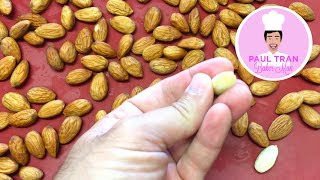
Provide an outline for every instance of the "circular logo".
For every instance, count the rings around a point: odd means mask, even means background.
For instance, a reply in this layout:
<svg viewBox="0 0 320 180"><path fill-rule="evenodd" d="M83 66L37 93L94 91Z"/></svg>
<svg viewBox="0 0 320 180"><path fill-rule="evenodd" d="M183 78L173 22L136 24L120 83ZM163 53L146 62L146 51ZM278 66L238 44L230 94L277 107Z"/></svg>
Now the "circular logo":
<svg viewBox="0 0 320 180"><path fill-rule="evenodd" d="M300 71L307 63L311 55L312 47L312 35L309 27L303 18L293 11L287 8L278 6L268 7L258 9L245 18L237 31L236 40L236 52L239 59L243 66L253 75L261 79L273 81L283 80L291 77Z"/></svg>

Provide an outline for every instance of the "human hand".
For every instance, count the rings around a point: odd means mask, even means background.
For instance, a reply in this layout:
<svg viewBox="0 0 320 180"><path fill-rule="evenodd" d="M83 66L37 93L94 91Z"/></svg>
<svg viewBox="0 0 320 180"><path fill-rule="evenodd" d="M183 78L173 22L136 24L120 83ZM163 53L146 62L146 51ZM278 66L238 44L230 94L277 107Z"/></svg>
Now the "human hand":
<svg viewBox="0 0 320 180"><path fill-rule="evenodd" d="M73 147L64 163L54 179L140 179L190 179L195 180L204 178L221 149L230 128L232 120L237 119L249 109L251 100L251 94L246 84L239 80L236 85L218 97L214 97L211 81L212 77L224 71L233 71L232 63L219 57L214 59L206 61L180 73L164 80L128 100L97 123L80 138Z"/></svg>

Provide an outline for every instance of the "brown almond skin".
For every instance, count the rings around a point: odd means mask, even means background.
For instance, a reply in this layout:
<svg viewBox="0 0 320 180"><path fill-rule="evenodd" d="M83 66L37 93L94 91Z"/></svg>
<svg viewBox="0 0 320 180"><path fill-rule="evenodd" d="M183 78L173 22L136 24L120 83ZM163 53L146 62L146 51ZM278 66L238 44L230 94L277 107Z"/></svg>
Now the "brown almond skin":
<svg viewBox="0 0 320 180"><path fill-rule="evenodd" d="M315 20L315 16L316 18L314 11L307 5L303 3L299 2L293 2L293 3L289 5L289 9L290 9L294 11L300 15L301 17L307 21L311 21Z"/></svg>
<svg viewBox="0 0 320 180"><path fill-rule="evenodd" d="M213 30L216 19L216 16L213 14L211 14L207 16L202 20L200 27L200 34L205 37L209 36L212 31Z"/></svg>
<svg viewBox="0 0 320 180"><path fill-rule="evenodd" d="M302 70L301 72L301 76L305 78L307 80L311 82L316 84L320 84L320 68L315 68L316 67L312 68L307 68Z"/></svg>
<svg viewBox="0 0 320 180"><path fill-rule="evenodd" d="M299 108L300 106L303 102L303 96L300 94L296 92L293 92L286 95L281 99L276 108L276 113L279 114L286 114L291 112Z"/></svg>
<svg viewBox="0 0 320 180"><path fill-rule="evenodd" d="M234 135L239 137L243 137L246 133L248 128L249 122L248 118L248 114L246 113L241 117L232 125L231 129Z"/></svg>
<svg viewBox="0 0 320 180"><path fill-rule="evenodd" d="M106 7L109 13L120 16L129 16L134 12L130 5L125 1L119 0L111 0L107 1Z"/></svg>
<svg viewBox="0 0 320 180"><path fill-rule="evenodd" d="M251 83L250 89L252 93L253 94L257 96L266 96L271 94L276 91L279 87L280 83L279 82L267 81L257 81L252 84Z"/></svg>
<svg viewBox="0 0 320 180"><path fill-rule="evenodd" d="M299 113L303 121L308 125L313 128L318 129L320 128L320 114L313 108L307 105L303 104L299 107Z"/></svg>
<svg viewBox="0 0 320 180"><path fill-rule="evenodd" d="M248 15L255 10L255 7L251 4L236 3L232 3L228 5L228 8L232 10L238 14L242 16L246 16Z"/></svg>
<svg viewBox="0 0 320 180"><path fill-rule="evenodd" d="M109 22L112 27L119 32L125 34L130 34L134 32L136 28L136 25L134 21L128 17L124 16L116 16L112 18L111 18Z"/></svg>
<svg viewBox="0 0 320 180"><path fill-rule="evenodd" d="M178 6L180 2L180 0L164 0L166 3L172 6Z"/></svg>
<svg viewBox="0 0 320 180"><path fill-rule="evenodd" d="M8 117L13 114L6 112L0 112L0 131L6 128L9 124L9 119ZM2 152L1 149L1 142L0 144L0 157L2 153L1 152Z"/></svg>
<svg viewBox="0 0 320 180"><path fill-rule="evenodd" d="M70 85L77 85L85 82L90 79L91 75L92 77L92 72L91 70L83 69L76 69L71 71L67 74L67 75L65 79L66 83L68 83Z"/></svg>
<svg viewBox="0 0 320 180"><path fill-rule="evenodd" d="M103 18L100 18L94 27L93 32L93 37L94 41L105 41L107 38L108 32L108 28L107 24L106 19L102 17Z"/></svg>
<svg viewBox="0 0 320 180"><path fill-rule="evenodd" d="M214 53L214 57L222 57L227 59L225 60L230 60L230 61L232 64L235 70L237 70L239 67L239 60L237 58L229 49L225 48L217 48Z"/></svg>
<svg viewBox="0 0 320 180"><path fill-rule="evenodd" d="M131 97L130 96L130 95L126 93L122 93L118 95L115 99L112 105L112 110L116 109L118 107L122 104Z"/></svg>
<svg viewBox="0 0 320 180"><path fill-rule="evenodd" d="M250 138L258 145L262 147L268 147L269 145L269 140L267 135L262 126L254 122L251 122L249 126L248 131Z"/></svg>
<svg viewBox="0 0 320 180"><path fill-rule="evenodd" d="M59 115L63 110L65 106L65 103L61 100L54 100L45 104L39 109L38 113L38 117L41 118L45 119L46 118L50 118Z"/></svg>
<svg viewBox="0 0 320 180"><path fill-rule="evenodd" d="M239 67L238 68L237 73L241 79L243 81L248 85L249 85L253 82L254 78L254 76L250 73L243 67L241 63L239 63Z"/></svg>
<svg viewBox="0 0 320 180"><path fill-rule="evenodd" d="M184 14L189 12L196 6L197 2L197 0L180 0L179 9L180 13Z"/></svg>
<svg viewBox="0 0 320 180"><path fill-rule="evenodd" d="M187 53L187 51L182 48L181 48L177 46L168 46L163 49L163 55L167 58L171 60L175 60L175 61L183 59Z"/></svg>
<svg viewBox="0 0 320 180"><path fill-rule="evenodd" d="M3 156L7 151L8 153L9 147L8 145L4 143L0 143L0 156Z"/></svg>
<svg viewBox="0 0 320 180"><path fill-rule="evenodd" d="M290 134L293 129L294 125L292 118L288 115L285 114L278 117L273 121L268 130L268 136L270 140L279 140L285 137Z"/></svg>
<svg viewBox="0 0 320 180"><path fill-rule="evenodd" d="M5 94L4 94L2 98L2 102L3 106L7 108L9 110L14 112L18 112L23 110L30 109L30 104L24 96L16 92L9 92Z"/></svg>
<svg viewBox="0 0 320 180"><path fill-rule="evenodd" d="M179 42L178 42L177 46L183 48L187 49L191 49L195 50L197 49L201 49L205 46L205 42L199 38L195 37L192 37L183 39Z"/></svg>
<svg viewBox="0 0 320 180"><path fill-rule="evenodd" d="M147 47L155 43L156 39L154 37L150 36L145 36L147 37L143 37L134 42L134 43L132 47L132 52L137 55L141 55L146 47Z"/></svg>
<svg viewBox="0 0 320 180"><path fill-rule="evenodd" d="M149 46L143 51L142 56L144 60L149 62L150 61L154 59L162 57L163 53L163 48L164 50L165 46L161 44L156 44Z"/></svg>
<svg viewBox="0 0 320 180"><path fill-rule="evenodd" d="M65 36L66 32L66 31L62 25L55 23L48 23L40 26L36 29L35 28L35 33L39 36L46 39L57 39L62 37Z"/></svg>
<svg viewBox="0 0 320 180"><path fill-rule="evenodd" d="M92 106L91 102L85 99L78 99L73 101L68 104L67 105L64 110L63 113L65 116L79 116L79 117L83 116L91 111L92 107Z"/></svg>
<svg viewBox="0 0 320 180"><path fill-rule="evenodd" d="M137 86L133 88L130 94L130 97L133 97L140 93L144 90L143 87L139 86Z"/></svg>
<svg viewBox="0 0 320 180"><path fill-rule="evenodd" d="M197 64L203 61L204 61L205 57L205 55L203 51L201 50L192 50L188 52L183 59L182 64L182 69L185 70L192 67Z"/></svg>
<svg viewBox="0 0 320 180"><path fill-rule="evenodd" d="M35 46L40 46L44 44L44 38L43 38L39 36L33 31L31 31L27 32L23 37L23 40L27 42L29 44Z"/></svg>
<svg viewBox="0 0 320 180"><path fill-rule="evenodd" d="M50 88L42 87L34 87L28 90L26 97L30 103L43 104L53 100L57 97L56 96L55 92L49 89Z"/></svg>
<svg viewBox="0 0 320 180"><path fill-rule="evenodd" d="M43 178L44 174L41 170L35 167L29 166L24 166L26 167L22 167L19 172L19 177L24 180L30 179L37 180L41 180Z"/></svg>
<svg viewBox="0 0 320 180"><path fill-rule="evenodd" d="M73 140L80 130L82 125L82 120L80 117L76 116L71 116L69 117L68 117L64 120L59 129L58 136L59 136L59 140L60 144L66 144Z"/></svg>
<svg viewBox="0 0 320 180"><path fill-rule="evenodd" d="M171 73L175 71L177 67L177 63L175 61L169 60L165 58L158 58L151 61L150 60L149 66L152 71L153 72L160 75L166 75Z"/></svg>
<svg viewBox="0 0 320 180"><path fill-rule="evenodd" d="M200 28L201 21L200 18L200 14L198 8L195 7L189 14L189 23L188 21L190 29L193 34L197 34Z"/></svg>
<svg viewBox="0 0 320 180"><path fill-rule="evenodd" d="M242 21L243 20L242 17L235 12L231 10L227 9L224 9L219 13L219 17L222 22L226 25L232 28L238 28Z"/></svg>
<svg viewBox="0 0 320 180"><path fill-rule="evenodd" d="M110 62L108 67L108 71L111 76L117 81L127 81L129 79L129 75L126 70L122 67L120 63L113 61L114 62Z"/></svg>
<svg viewBox="0 0 320 180"><path fill-rule="evenodd" d="M45 148L48 152L48 154L52 157L56 158L59 150L59 140L58 135L54 128L53 128L50 126L46 126L42 131L42 137L44 144Z"/></svg>
<svg viewBox="0 0 320 180"><path fill-rule="evenodd" d="M22 60L16 67L12 74L10 78L10 83L12 87L18 87L20 86L26 81L29 74L29 62L26 60Z"/></svg>
<svg viewBox="0 0 320 180"><path fill-rule="evenodd" d="M105 57L106 58L114 58L116 57L116 53L109 44L104 42L97 41L95 42L91 45L91 49L96 53Z"/></svg>
<svg viewBox="0 0 320 180"><path fill-rule="evenodd" d="M199 3L202 8L207 12L209 13L213 13L217 11L218 11L219 7L219 5L217 1L215 0L199 0Z"/></svg>
<svg viewBox="0 0 320 180"><path fill-rule="evenodd" d="M235 47L235 46L236 32L231 30L229 34L230 36L230 40L234 47Z"/></svg>
<svg viewBox="0 0 320 180"><path fill-rule="evenodd" d="M171 26L158 26L158 27L154 29L153 33L153 37L156 39L160 41L168 42L181 38L182 35L180 31L179 31L175 28Z"/></svg>
<svg viewBox="0 0 320 180"><path fill-rule="evenodd" d="M30 27L30 29L34 30L35 29L44 24L47 24L48 22L44 17L39 14L31 13L25 13L27 14L23 14L17 18L17 21L29 20L31 22Z"/></svg>
<svg viewBox="0 0 320 180"><path fill-rule="evenodd" d="M161 22L161 10L159 8L155 7L151 7L146 13L144 17L144 28L147 33L148 33L154 30Z"/></svg>
<svg viewBox="0 0 320 180"><path fill-rule="evenodd" d="M49 45L46 52L47 60L47 61L51 68L57 71L62 71L64 68L64 63L60 57L59 54L58 50L52 45Z"/></svg>
<svg viewBox="0 0 320 180"><path fill-rule="evenodd" d="M18 136L12 136L9 141L9 147L10 153L17 163L18 163L24 166L28 163L30 157L25 144L22 138Z"/></svg>
<svg viewBox="0 0 320 180"><path fill-rule="evenodd" d="M120 59L120 63L123 68L132 76L134 77L141 78L143 77L143 71L141 63L138 60L131 56L127 56Z"/></svg>
<svg viewBox="0 0 320 180"><path fill-rule="evenodd" d="M117 54L118 59L120 59L125 56L130 52L134 42L133 36L131 34L127 34L123 36L122 37L119 42Z"/></svg>
<svg viewBox="0 0 320 180"><path fill-rule="evenodd" d="M64 63L69 63L69 64L74 62L75 61L77 56L77 52L75 46L71 41L68 40L64 42L60 48L59 53L59 55L61 59Z"/></svg>
<svg viewBox="0 0 320 180"><path fill-rule="evenodd" d="M25 141L25 143L29 153L35 157L39 159L41 159L45 157L45 149L44 144L42 138L38 132L34 131L30 131L30 132L26 134Z"/></svg>
<svg viewBox="0 0 320 180"><path fill-rule="evenodd" d="M42 12L47 9L50 4L51 4L52 0L31 0L30 3L30 8L33 13L37 13L38 14Z"/></svg>
<svg viewBox="0 0 320 180"><path fill-rule="evenodd" d="M187 21L182 14L178 13L173 13L171 16L170 21L173 27L174 27L180 31L182 33L186 33L190 32L190 28L188 23Z"/></svg>
<svg viewBox="0 0 320 180"><path fill-rule="evenodd" d="M21 111L9 116L9 121L10 125L20 128L27 127L35 123L37 119L38 118L37 113L35 109L29 109Z"/></svg>
<svg viewBox="0 0 320 180"><path fill-rule="evenodd" d="M303 95L303 102L306 104L312 105L316 105L320 104L320 92L312 90L301 90L303 91L299 91L299 93L302 97Z"/></svg>
<svg viewBox="0 0 320 180"><path fill-rule="evenodd" d="M85 67L93 71L98 72L105 71L103 70L107 69L109 62L105 57L98 55L86 55L88 56L83 56L81 59L81 64Z"/></svg>
<svg viewBox="0 0 320 180"><path fill-rule="evenodd" d="M227 47L229 45L230 41L230 37L229 32L227 28L221 21L217 20L215 21L215 25L212 32L212 37L214 44L218 46L219 47Z"/></svg>
<svg viewBox="0 0 320 180"><path fill-rule="evenodd" d="M92 6L93 3L92 0L70 0L70 2L79 8L86 8Z"/></svg>
<svg viewBox="0 0 320 180"><path fill-rule="evenodd" d="M7 174L11 174L17 171L19 167L19 164L10 158L8 157L0 157L0 173Z"/></svg>
<svg viewBox="0 0 320 180"><path fill-rule="evenodd" d="M0 41L6 37L8 37L9 32L8 31L7 27L6 26L3 22L0 21Z"/></svg>
<svg viewBox="0 0 320 180"><path fill-rule="evenodd" d="M6 79L10 77L16 66L16 59L12 56L7 56L3 58L0 61L0 81L6 80Z"/></svg>
<svg viewBox="0 0 320 180"><path fill-rule="evenodd" d="M92 80L91 82L90 89L90 94L93 100L97 101L101 101L107 96L108 92L108 82L106 77L104 73L103 72L99 72L101 73L96 74Z"/></svg>
<svg viewBox="0 0 320 180"><path fill-rule="evenodd" d="M74 14L74 15L78 21L79 20L85 22L97 22L102 16L102 12L98 9L100 8L94 7L87 7L89 8L85 8L77 10Z"/></svg>
<svg viewBox="0 0 320 180"><path fill-rule="evenodd" d="M16 59L17 63L19 63L21 59L21 51L19 46L15 40L13 38L9 37L4 37L6 38L2 39L0 47L1 47L1 50L4 56L12 56Z"/></svg>
<svg viewBox="0 0 320 180"><path fill-rule="evenodd" d="M76 20L73 12L69 6L65 5L65 7L64 5L61 11L61 23L64 28L68 31L72 29L74 27Z"/></svg>
<svg viewBox="0 0 320 180"><path fill-rule="evenodd" d="M9 34L12 38L17 39L19 39L24 36L27 32L30 26L31 22L28 20L23 20L18 22L10 28Z"/></svg>
<svg viewBox="0 0 320 180"><path fill-rule="evenodd" d="M76 50L80 53L85 54L89 53L91 50L91 46L93 42L93 39L91 30L88 28L86 27L79 31L79 32L76 38L75 42L75 46Z"/></svg>

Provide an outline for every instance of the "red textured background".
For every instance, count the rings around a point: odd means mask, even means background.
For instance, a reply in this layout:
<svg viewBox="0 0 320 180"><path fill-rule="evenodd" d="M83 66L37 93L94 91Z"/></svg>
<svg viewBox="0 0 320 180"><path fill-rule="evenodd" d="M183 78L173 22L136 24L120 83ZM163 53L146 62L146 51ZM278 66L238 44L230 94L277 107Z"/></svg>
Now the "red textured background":
<svg viewBox="0 0 320 180"><path fill-rule="evenodd" d="M320 156L318 156L320 149L319 139L320 135L318 131L308 127L301 121L297 111L290 114L293 117L295 124L293 132L286 138L280 141L271 143L279 146L279 156L276 164L272 170L262 175L256 173L253 167L254 161L257 156L262 149L251 142L248 136L241 138L234 137L230 132L228 137L221 153L207 176L207 179L311 179L318 179ZM0 98L5 93L9 91L15 91L25 95L28 89L35 86L45 86L52 89L57 93L57 97L63 100L67 103L79 98L85 98L93 102L94 106L93 110L87 116L83 117L84 122L80 134L82 134L93 125L95 113L100 109L110 110L112 102L117 95L123 92L130 93L133 87L140 85L146 88L155 78L160 77L150 71L147 63L145 63L141 57L137 57L142 63L144 67L144 78L140 79L130 78L130 81L123 83L116 82L107 74L110 88L108 97L102 102L94 102L89 95L89 82L79 86L71 87L64 82L64 78L69 71L81 67L80 59L83 55L78 55L76 63L71 65L66 66L63 72L55 72L46 64L45 50L50 43L54 43L55 47L60 48L63 42L68 39L74 42L77 32L86 25L92 29L94 24L84 23L77 21L75 28L62 39L55 41L47 41L44 46L36 48L27 44L26 42L18 41L23 53L23 58L29 60L31 67L31 73L26 84L17 89L11 88L8 81L0 82ZM290 92L306 89L320 90L319 86L310 84L300 78L293 78L282 82L278 91L268 97L256 98L257 104L249 112L249 117L251 121L255 121L261 124L266 129L277 116L274 112L275 106L281 97ZM137 27L134 37L135 40L148 34L143 30L143 18L145 13L149 7L154 6L161 8L162 12L162 24L170 24L169 19L171 14L178 11L178 8L170 6L160 0L152 0L148 3L144 5L139 3L135 0L126 1L133 7L135 11L131 18L135 20ZM31 157L29 165L37 167L41 169L45 172L45 179L52 179L75 141L75 140L67 145L62 145L57 159L52 158L48 155L42 160ZM17 135L24 137L29 131L34 130L41 132L44 126L51 125L57 130L65 117L60 116L51 120L47 120L39 119L35 125L27 128L19 128L10 127L0 132L0 142L7 143L12 135ZM30 12L29 5L29 1L12 0L14 5L14 12L8 17L0 16L0 20L10 27L15 23L18 16L25 13ZM53 2L47 10L42 14L50 22L60 23L60 19L61 5ZM309 23L313 35L314 43L320 43L320 13L317 13L317 20ZM119 39L122 35L114 30L109 26L109 35L107 41L113 48L117 49ZM212 58L215 47L212 42L211 37L205 38L206 44L204 50L206 54L206 58ZM105 18L108 19L112 16L107 12L105 7L106 1L102 1L94 0L94 5L100 8L103 13ZM320 6L320 2L315 0L300 0L317 11ZM291 0L267 0L266 3L276 3L280 5L287 6L294 1ZM317 60L307 65L312 67L320 65L320 59ZM207 15L198 4L202 19ZM70 3L69 3L74 12L77 8ZM0 105L0 111L7 111L4 107ZM179 72L181 69L179 62L179 67L173 74ZM33 108L39 109L39 105L32 105ZM232 44L228 48L233 50ZM258 7L261 5L256 3L254 4ZM225 8L221 6L220 9ZM193 36L189 34L186 36ZM317 106L316 109L320 110Z"/></svg>

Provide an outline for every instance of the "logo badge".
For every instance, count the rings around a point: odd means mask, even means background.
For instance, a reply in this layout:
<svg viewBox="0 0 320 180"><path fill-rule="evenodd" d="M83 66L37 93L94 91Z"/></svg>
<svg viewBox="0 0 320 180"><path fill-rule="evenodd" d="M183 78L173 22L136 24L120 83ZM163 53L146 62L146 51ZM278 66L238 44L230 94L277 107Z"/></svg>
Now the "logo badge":
<svg viewBox="0 0 320 180"><path fill-rule="evenodd" d="M303 69L303 68L307 63L311 55L312 47L312 35L309 27L303 18L293 11L287 8L278 6L267 7L256 10L244 19L237 32L236 41L236 52L241 64L253 75L261 79L273 81L277 81L287 79L293 76Z"/></svg>

